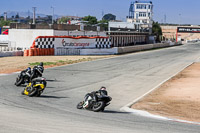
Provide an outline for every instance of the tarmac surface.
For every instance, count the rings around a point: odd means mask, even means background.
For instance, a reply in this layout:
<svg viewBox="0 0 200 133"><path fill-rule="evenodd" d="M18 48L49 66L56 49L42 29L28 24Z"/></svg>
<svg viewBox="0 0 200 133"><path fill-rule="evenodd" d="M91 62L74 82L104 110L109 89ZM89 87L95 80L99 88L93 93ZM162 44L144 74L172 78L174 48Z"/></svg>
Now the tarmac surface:
<svg viewBox="0 0 200 133"><path fill-rule="evenodd" d="M200 54L200 44L189 44L181 46L163 49L130 54L124 55L119 57L115 57L107 59L102 59L94 61L81 63L65 66L46 69L43 76L47 78L47 87L42 96L37 98L33 97L22 96L21 92L25 86L17 87L14 84L17 74L1 75L0 78L0 132L5 133L53 133L57 132L62 133L70 132L75 133L97 132L106 133L170 133L198 133L200 129L199 125L188 124L170 121L165 121L139 116L125 112L120 111L121 108L144 94L162 82L192 63L199 60ZM76 109L77 103L83 100L84 95L88 92L97 90L102 86L106 86L109 94L113 99L110 105L106 108L105 112L97 113L85 110L80 110Z"/></svg>

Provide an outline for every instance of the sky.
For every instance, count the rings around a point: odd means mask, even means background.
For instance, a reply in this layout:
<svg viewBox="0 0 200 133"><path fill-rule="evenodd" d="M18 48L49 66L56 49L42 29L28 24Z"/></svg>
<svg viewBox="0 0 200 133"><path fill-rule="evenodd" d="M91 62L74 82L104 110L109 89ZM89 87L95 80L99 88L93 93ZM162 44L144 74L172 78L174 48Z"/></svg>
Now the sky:
<svg viewBox="0 0 200 133"><path fill-rule="evenodd" d="M40 13L44 14L51 15L53 14L53 7L54 9L54 14L63 16L78 16L83 17L88 15L95 16L99 19L101 19L103 14L111 13L112 14L116 15L118 20L122 20L125 21L128 14L129 10L130 3L134 1L135 0L0 0L0 15L1 13L10 11L25 12L31 11L32 13L32 7L37 7L36 13ZM200 9L199 11L200 0L152 0L154 7L154 11L153 9L154 14L153 17L154 21L161 22L159 23L164 22L165 18L164 16L166 15L166 22L168 23L185 24L189 24L200 25Z"/></svg>

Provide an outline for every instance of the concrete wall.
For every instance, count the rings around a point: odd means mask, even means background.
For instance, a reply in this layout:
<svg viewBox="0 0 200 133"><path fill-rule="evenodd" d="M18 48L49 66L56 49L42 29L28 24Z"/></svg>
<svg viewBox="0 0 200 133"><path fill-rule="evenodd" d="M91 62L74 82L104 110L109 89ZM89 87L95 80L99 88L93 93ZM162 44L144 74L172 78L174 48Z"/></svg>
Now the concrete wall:
<svg viewBox="0 0 200 133"><path fill-rule="evenodd" d="M81 55L110 55L117 54L118 48L114 47L116 48L104 49L81 49L80 54Z"/></svg>
<svg viewBox="0 0 200 133"><path fill-rule="evenodd" d="M55 50L55 55L59 56L64 55L112 55L117 54L118 48L102 49L76 49L62 48L58 48L56 49Z"/></svg>
<svg viewBox="0 0 200 133"><path fill-rule="evenodd" d="M55 55L107 55L122 54L136 52L146 50L154 49L158 48L162 48L174 46L180 45L181 44L171 43L159 43L157 44L138 45L136 46L120 47L116 47L107 49L76 49L60 48L55 50Z"/></svg>
<svg viewBox="0 0 200 133"><path fill-rule="evenodd" d="M54 34L53 30L49 29L50 30L33 29L9 29L9 40L12 48L13 47L19 47L25 49L31 48L30 47L37 36L53 36Z"/></svg>
<svg viewBox="0 0 200 133"><path fill-rule="evenodd" d="M148 50L158 48L163 48L167 47L180 45L181 44L172 43L174 44L170 43L160 43L156 44L152 44L142 45L137 46L123 47L119 47L118 50L117 54L121 54L135 52L146 50Z"/></svg>
<svg viewBox="0 0 200 133"><path fill-rule="evenodd" d="M8 35L0 35L0 46L8 46L9 42L8 37Z"/></svg>

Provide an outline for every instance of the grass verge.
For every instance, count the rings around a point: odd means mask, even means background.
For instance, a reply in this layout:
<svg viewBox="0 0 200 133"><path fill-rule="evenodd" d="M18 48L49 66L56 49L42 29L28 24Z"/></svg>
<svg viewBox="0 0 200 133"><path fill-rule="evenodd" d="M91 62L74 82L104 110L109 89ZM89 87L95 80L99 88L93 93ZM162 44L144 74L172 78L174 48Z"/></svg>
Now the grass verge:
<svg viewBox="0 0 200 133"><path fill-rule="evenodd" d="M90 58L84 58L76 60L67 60L69 59L65 60L59 60L55 62L43 62L43 65L46 66L54 66L61 65L72 64L81 62L90 61L97 59L98 58L92 58L88 57ZM40 62L36 62L32 63L29 63L30 66L35 66L40 64Z"/></svg>

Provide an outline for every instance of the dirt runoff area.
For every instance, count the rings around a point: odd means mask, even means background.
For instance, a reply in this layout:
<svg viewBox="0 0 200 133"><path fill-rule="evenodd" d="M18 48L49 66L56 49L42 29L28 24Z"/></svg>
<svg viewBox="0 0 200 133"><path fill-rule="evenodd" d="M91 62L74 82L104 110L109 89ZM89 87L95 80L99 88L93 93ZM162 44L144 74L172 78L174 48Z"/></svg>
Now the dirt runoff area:
<svg viewBox="0 0 200 133"><path fill-rule="evenodd" d="M21 56L9 57L0 57L0 74L11 73L23 70L27 68L27 67L31 67L31 68L35 65L39 64L39 62L43 62L44 63L44 67L46 68L58 66L70 64L82 62L87 61L91 61L93 60L105 58L111 57L114 55L109 55L107 56L33 56L25 57Z"/></svg>
<svg viewBox="0 0 200 133"><path fill-rule="evenodd" d="M200 69L200 63L194 63L188 67L177 75L163 84L157 89L136 103L136 104L132 105L132 108L149 112L149 113L167 117L169 118L173 118L185 120L189 121L200 122Z"/></svg>

